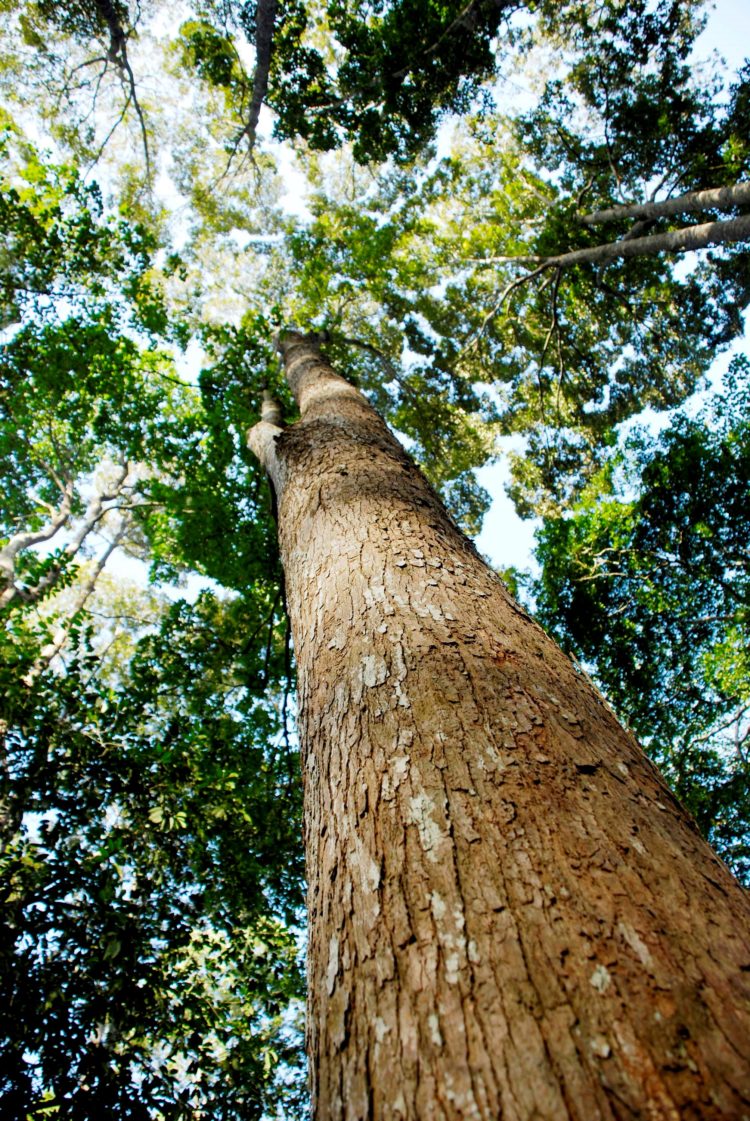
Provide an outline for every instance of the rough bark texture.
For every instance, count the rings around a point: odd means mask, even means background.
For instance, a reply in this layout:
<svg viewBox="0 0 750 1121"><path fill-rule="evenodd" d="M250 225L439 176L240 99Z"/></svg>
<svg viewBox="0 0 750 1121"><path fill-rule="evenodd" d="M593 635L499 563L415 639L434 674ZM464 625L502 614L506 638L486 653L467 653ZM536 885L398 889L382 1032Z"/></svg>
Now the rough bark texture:
<svg viewBox="0 0 750 1121"><path fill-rule="evenodd" d="M750 950L747 896L702 839L659 775L590 684L517 605L451 521L427 483L365 400L322 361L313 342L288 334L281 348L303 419L283 432L264 421L251 435L277 486L281 545L298 668L309 902L309 1045L315 1118L319 1121L644 1119L664 1121L750 1118Z"/></svg>

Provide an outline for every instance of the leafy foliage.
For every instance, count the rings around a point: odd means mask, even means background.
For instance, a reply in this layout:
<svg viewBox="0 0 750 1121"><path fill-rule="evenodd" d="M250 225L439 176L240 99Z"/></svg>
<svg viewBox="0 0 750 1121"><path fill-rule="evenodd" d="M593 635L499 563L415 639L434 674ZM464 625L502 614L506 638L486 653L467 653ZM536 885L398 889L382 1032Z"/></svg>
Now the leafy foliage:
<svg viewBox="0 0 750 1121"><path fill-rule="evenodd" d="M747 751L750 703L750 570L748 566L750 471L750 363L736 359L723 391L714 396L695 419L680 413L658 439L637 432L620 452L613 451L600 473L568 516L547 522L539 534L538 557L543 573L532 587L538 615L568 650L589 665L615 706L630 723L695 816L704 832L740 875L750 875L750 759Z"/></svg>
<svg viewBox="0 0 750 1121"><path fill-rule="evenodd" d="M705 22L700 6L669 0L650 5L641 0L626 4L616 0L594 10L583 4L543 7L539 31L574 51L574 62L563 77L550 80L533 112L520 116L517 126L525 146L543 168L560 173L563 190L578 209L583 203L591 210L626 200L645 199L654 191L670 192L729 184L747 173L747 117L748 73L746 65L728 90L710 68L696 65L690 54Z"/></svg>
<svg viewBox="0 0 750 1121"><path fill-rule="evenodd" d="M190 1117L198 1107L222 1118L256 1117L275 1100L267 1079L280 1060L294 1062L292 1021L285 1027L284 1009L301 995L294 934L284 922L298 904L294 867L297 852L298 808L284 757L268 757L265 743L277 731L271 711L238 698L233 718L215 701L209 713L184 681L197 671L196 656L160 671L154 653L160 641L184 639L208 611L206 603L194 612L179 604L168 614L159 634L140 646L129 676L113 691L96 682L99 656L88 650L84 634L63 678L49 674L26 692L18 689L18 645L3 674L4 768L2 798L5 848L0 873L5 901L3 974L5 998L0 1026L6 1058L0 1100L10 1115L38 1109L45 1097L61 1117L94 1118L111 1111L122 1117ZM292 861L279 879L277 855L291 849Z"/></svg>
<svg viewBox="0 0 750 1121"><path fill-rule="evenodd" d="M278 114L277 134L288 137L302 136L316 149L331 150L345 138L353 141L354 156L360 161L381 160L391 154L403 160L414 154L434 135L440 115L447 110L466 109L477 92L481 81L494 71L493 40L504 16L516 6L511 3L493 3L477 0L469 4L430 0L407 0L375 4L339 0L326 6L327 26L339 56L334 75L323 52L305 44L307 17L301 5L293 4L282 26L274 59L273 82L269 102Z"/></svg>
<svg viewBox="0 0 750 1121"><path fill-rule="evenodd" d="M2 1109L15 1116L50 1108L58 1117L188 1118L198 1109L222 1118L259 1117L265 1111L299 1114L303 1100L297 1039L301 985L297 929L301 881L299 788L286 721L291 672L267 493L242 444L267 347L260 319L212 338L215 366L203 374L204 395L178 378L171 353L154 345L159 326L180 337L165 320L146 232L104 219L97 192L35 157L6 196L2 217L13 237L2 280L14 323L1 355L0 460L6 480L1 514L8 599L0 647L0 767L1 889L4 902L2 1048L8 1058L0 1086ZM197 569L213 579L192 602L155 595L115 599L93 585L83 552L102 542L148 560L155 578L179 580ZM45 556L32 547L59 534L65 543ZM119 470L120 485L108 496L106 480Z"/></svg>

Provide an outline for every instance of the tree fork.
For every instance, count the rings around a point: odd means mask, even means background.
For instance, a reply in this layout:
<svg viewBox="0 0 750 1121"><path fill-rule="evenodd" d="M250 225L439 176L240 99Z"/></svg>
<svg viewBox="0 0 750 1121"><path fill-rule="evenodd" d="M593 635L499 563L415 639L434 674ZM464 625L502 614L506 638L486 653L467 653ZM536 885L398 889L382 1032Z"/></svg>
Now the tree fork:
<svg viewBox="0 0 750 1121"><path fill-rule="evenodd" d="M315 1121L495 1121L734 1120L750 1114L750 910L745 893L702 839L649 760L585 677L521 609L448 516L432 489L364 397L324 362L316 338L289 332L278 343L302 419L286 430L261 420L248 439L274 479L279 505L279 534L298 669L300 742L304 784L309 923L308 1047Z"/></svg>

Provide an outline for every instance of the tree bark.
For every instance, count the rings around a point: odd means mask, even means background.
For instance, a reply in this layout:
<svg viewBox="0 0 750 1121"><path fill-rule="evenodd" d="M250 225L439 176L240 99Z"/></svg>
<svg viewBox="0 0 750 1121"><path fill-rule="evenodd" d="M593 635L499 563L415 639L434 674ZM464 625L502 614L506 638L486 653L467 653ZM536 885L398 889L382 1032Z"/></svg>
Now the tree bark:
<svg viewBox="0 0 750 1121"><path fill-rule="evenodd" d="M702 839L659 775L586 678L521 609L451 520L427 482L361 394L329 368L312 339L289 332L279 344L302 420L286 430L262 421L249 435L277 487L280 541L299 677L299 726L304 784L309 916L308 1042L315 1118L319 1121L552 1121L736 1119L750 1116L750 907L742 889Z"/></svg>

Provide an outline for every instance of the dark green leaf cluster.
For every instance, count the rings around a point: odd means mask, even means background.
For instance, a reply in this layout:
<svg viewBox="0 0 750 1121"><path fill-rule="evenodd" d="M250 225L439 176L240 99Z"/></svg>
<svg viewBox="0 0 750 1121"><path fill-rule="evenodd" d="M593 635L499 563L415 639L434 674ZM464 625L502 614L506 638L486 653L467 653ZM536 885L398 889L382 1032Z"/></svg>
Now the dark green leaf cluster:
<svg viewBox="0 0 750 1121"><path fill-rule="evenodd" d="M111 20L127 28L129 21L128 5L120 0L68 0L63 4L50 0L34 0L30 7L34 14L69 35L85 40L99 36L109 36Z"/></svg>
<svg viewBox="0 0 750 1121"><path fill-rule="evenodd" d="M494 41L502 22L519 6L512 0L473 0L467 5L456 0L398 0L394 3L365 3L340 0L327 4L324 12L312 13L301 0L292 0L279 6L275 21L267 101L276 114L276 136L291 139L301 137L315 150L331 150L350 140L356 159L363 163L394 157L405 161L432 140L442 114L467 109L495 68ZM252 84L241 68L234 35L255 36L254 5L220 5L204 19L190 21L180 30L186 58L205 81L226 91L230 104L241 120Z"/></svg>
<svg viewBox="0 0 750 1121"><path fill-rule="evenodd" d="M279 717L248 690L230 644L247 647L248 624L270 605L225 605L206 593L194 607L176 603L157 633L142 641L127 673L114 690L98 680L99 661L82 630L64 677L51 673L24 689L20 644L5 640L0 685L3 738L1 887L3 903L1 1044L4 1056L0 1103L7 1116L23 1116L48 1104L59 1117L191 1118L197 1109L225 1119L257 1117L281 1095L290 1117L296 1115L300 1086L270 1086L270 1076L281 1061L292 1075L298 1055L297 1027L288 1009L302 992L293 922L300 904L299 808L292 758L280 737Z"/></svg>
<svg viewBox="0 0 750 1121"><path fill-rule="evenodd" d="M306 16L301 4L288 5L275 50L269 102L278 114L277 134L286 137L303 136L313 148L327 150L339 146L344 139L353 141L355 158L363 162L394 156L406 160L433 138L441 112L468 108L480 85L494 70L493 41L503 19L517 5L475 0L468 5L450 0L403 0L393 3L366 3L337 0L326 7L328 26L339 56L335 71L319 51L305 45Z"/></svg>

